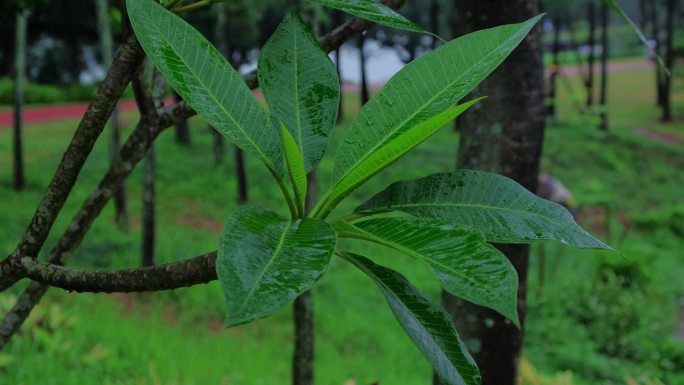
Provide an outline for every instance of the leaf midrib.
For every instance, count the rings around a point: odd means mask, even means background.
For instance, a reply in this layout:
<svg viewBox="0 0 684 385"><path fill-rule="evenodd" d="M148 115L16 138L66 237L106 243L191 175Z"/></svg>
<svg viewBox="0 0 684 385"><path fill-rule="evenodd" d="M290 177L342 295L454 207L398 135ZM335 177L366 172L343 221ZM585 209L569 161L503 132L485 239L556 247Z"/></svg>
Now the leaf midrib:
<svg viewBox="0 0 684 385"><path fill-rule="evenodd" d="M361 236L365 236L371 240L399 251L419 259L431 265L433 264L445 269L447 271L452 271L458 276L469 282L482 285L489 294L491 296L498 298L498 294L488 289L487 285L483 285L482 282L473 279L457 271L454 271L450 268L440 262L435 261L434 259L430 259L417 252L407 248L393 241L387 240L379 236L357 226L349 223L347 224L360 233ZM350 232L349 233L342 231L340 236L348 235L349 236L357 235Z"/></svg>
<svg viewBox="0 0 684 385"><path fill-rule="evenodd" d="M417 110L408 117L395 126L395 129L387 133L381 140L362 156L359 160L349 167L342 176L338 179L338 183L346 178L350 173L354 169L364 162L367 157L386 143L388 138L395 134L398 130L404 126L422 111L430 105L451 87L456 83L480 64L496 52L498 52L503 44L500 44L498 48L492 51L481 59L475 64L471 66L469 70L460 76L443 88L432 97ZM513 40L520 34L520 30L505 41L507 42ZM357 115L356 121L360 115ZM464 94L461 98L465 96Z"/></svg>
<svg viewBox="0 0 684 385"><path fill-rule="evenodd" d="M208 94L238 128L252 145L262 158L269 168L275 169L275 167L271 161L261 149L253 140L231 114L227 111L225 107L216 97L202 80L188 64L186 60L180 55L178 50L171 44L171 40L166 38L166 37L159 28L156 28L156 23L152 22L153 28L157 33L173 50L176 55L182 62L189 71L198 81L204 88ZM154 20L154 17L150 17L148 12L148 20ZM183 35L187 34L184 30Z"/></svg>
<svg viewBox="0 0 684 385"><path fill-rule="evenodd" d="M236 312L236 314L240 314L244 309L256 290L256 289L268 270L277 258L285 242L286 237L289 231L292 226L292 222L287 222L286 226L284 227L283 232L279 239L278 243L271 257L267 263L264 267L252 286L252 287L245 297L240 308Z"/></svg>
<svg viewBox="0 0 684 385"><path fill-rule="evenodd" d="M299 75L298 70L299 66L298 57L297 31L296 24L298 22L295 15L292 15L293 20L292 27L294 55L293 61L294 65L294 80L295 84L294 91L296 106L296 116L297 132L298 140L297 144L302 155L303 156L304 152L302 134L302 126L299 94L300 96L299 83Z"/></svg>
<svg viewBox="0 0 684 385"><path fill-rule="evenodd" d="M498 206L491 206L466 203L459 203L439 202L437 203L431 203L397 204L388 206L388 208L395 210L395 209L408 208L417 208L429 206L430 207L448 207L471 208L483 209L493 211L503 211L521 215L537 217L557 226L558 222L552 217L548 217L541 215L537 212L533 212L522 210ZM378 211L374 209L373 211Z"/></svg>

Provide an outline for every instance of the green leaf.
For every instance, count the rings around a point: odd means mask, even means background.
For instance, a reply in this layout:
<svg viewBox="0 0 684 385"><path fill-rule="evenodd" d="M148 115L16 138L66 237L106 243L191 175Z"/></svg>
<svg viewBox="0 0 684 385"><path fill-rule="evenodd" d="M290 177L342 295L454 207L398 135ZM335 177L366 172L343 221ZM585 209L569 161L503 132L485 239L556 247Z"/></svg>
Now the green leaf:
<svg viewBox="0 0 684 385"><path fill-rule="evenodd" d="M334 226L338 236L361 239L381 244L402 252L425 262L434 270L443 288L452 294L476 304L491 308L508 318L518 326L517 300L518 277L514 268L506 257L494 247L486 243L485 238L479 233L456 227L444 220L421 218L401 218L393 217L372 219L352 224L342 221L335 222Z"/></svg>
<svg viewBox="0 0 684 385"><path fill-rule="evenodd" d="M520 24L507 25L472 33L456 39L417 59L406 66L388 81L381 91L367 103L352 122L337 151L333 173L333 180L338 181L345 178L356 169L358 165L379 148L416 125L429 119L442 112L464 97L493 71L525 37L542 16L538 16Z"/></svg>
<svg viewBox="0 0 684 385"><path fill-rule="evenodd" d="M423 33L427 31L425 29L407 19L392 9L384 5L371 0L307 0L307 1L320 4L327 7L339 10L364 19L383 25L398 29Z"/></svg>
<svg viewBox="0 0 684 385"><path fill-rule="evenodd" d="M365 203L356 208L357 213L368 214L390 210L402 211L413 215L444 219L460 226L465 226L483 233L488 241L506 243L528 243L535 240L555 240L572 246L584 248L612 249L589 234L577 225L567 209L555 203L539 198L511 179L496 174L467 170L440 173L416 180L395 182Z"/></svg>
<svg viewBox="0 0 684 385"><path fill-rule="evenodd" d="M636 34L639 39L648 49L652 51L652 49L646 37L640 29L634 22L622 9L614 0L604 0L620 17L630 25ZM662 58L655 51L653 53L661 68L665 71L668 76L670 76L670 70L666 66Z"/></svg>
<svg viewBox="0 0 684 385"><path fill-rule="evenodd" d="M340 201L365 182L434 134L439 129L454 119L483 98L479 98L449 109L419 123L415 126L383 143L360 159L349 172L332 187L320 207L320 212L315 211L314 215L326 216Z"/></svg>
<svg viewBox="0 0 684 385"><path fill-rule="evenodd" d="M294 190L295 198L297 202L297 208L300 216L303 216L305 211L305 201L307 189L307 183L306 172L304 166L304 161L295 141L291 134L282 122L280 122L282 134L285 159L289 177Z"/></svg>
<svg viewBox="0 0 684 385"><path fill-rule="evenodd" d="M330 131L334 128L337 118L340 95L340 84L336 68L315 37L297 14L293 12L286 16L277 29L262 49L258 65L258 78L266 100L274 116L283 122L292 134L304 158L304 164L307 172L315 168L325 152Z"/></svg>
<svg viewBox="0 0 684 385"><path fill-rule="evenodd" d="M478 368L457 334L451 318L444 309L408 282L404 276L392 270L376 264L364 257L347 253L340 253L341 256L356 266L371 278L378 286L385 296L392 311L402 327L414 343L433 366L435 371L446 385L479 385L481 380Z"/></svg>
<svg viewBox="0 0 684 385"><path fill-rule="evenodd" d="M314 219L307 219L292 221L266 209L250 207L241 207L232 212L223 228L220 240L216 265L217 274L223 290L228 308L227 327L249 322L272 314L288 304L300 294L310 288L325 272L336 243L336 234L330 225L323 221Z"/></svg>
<svg viewBox="0 0 684 385"><path fill-rule="evenodd" d="M196 30L181 18L152 0L127 0L128 11L132 27L144 50L170 84L197 113L207 120L210 125L229 138L233 143L247 152L257 156L278 176L283 177L282 155L278 131L270 122L265 112L241 77L218 51Z"/></svg>

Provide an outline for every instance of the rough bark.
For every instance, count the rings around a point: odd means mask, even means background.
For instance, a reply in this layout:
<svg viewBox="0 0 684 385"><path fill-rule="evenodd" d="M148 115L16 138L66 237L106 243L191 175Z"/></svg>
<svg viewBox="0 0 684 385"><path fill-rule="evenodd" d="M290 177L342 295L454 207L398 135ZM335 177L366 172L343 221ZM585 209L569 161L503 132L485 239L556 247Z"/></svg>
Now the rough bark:
<svg viewBox="0 0 684 385"><path fill-rule="evenodd" d="M608 4L605 2L601 2L601 26L602 24L601 41L602 50L601 57L601 69L600 102L601 110L599 116L600 120L599 129L604 132L608 131L607 97L608 77L608 55L609 51L608 30L608 20L609 22L608 13Z"/></svg>
<svg viewBox="0 0 684 385"><path fill-rule="evenodd" d="M111 67L113 59L113 41L110 22L108 0L96 0L96 13L98 25L99 40L103 66L107 69ZM109 145L110 161L110 165L114 162L119 153L121 145L121 139L118 109L115 107L112 111L109 121L110 139ZM115 221L121 230L127 230L127 225L126 202L124 185L116 190L114 197L114 201Z"/></svg>
<svg viewBox="0 0 684 385"><path fill-rule="evenodd" d="M28 14L22 11L18 11L16 16L15 35L15 46L14 81L13 122L13 185L15 190L22 190L25 185L22 134L22 112L24 100L24 95L26 72L26 55L28 18Z"/></svg>
<svg viewBox="0 0 684 385"><path fill-rule="evenodd" d="M476 90L475 94L490 96L487 100L472 109L459 120L461 136L458 156L457 167L497 172L516 180L531 191L535 191L543 139L545 120L544 97L544 83L541 36L540 28L536 28L499 68ZM523 332L499 314L443 293L443 303L454 319L457 327L471 351L481 371L484 385L512 385L516 383L518 363L521 353ZM537 0L500 0L484 2L479 0L454 0L459 17L456 23L455 35L504 24L525 20L539 13ZM519 274L518 307L521 323L524 326L528 256L529 248L524 245L497 245L511 261Z"/></svg>
<svg viewBox="0 0 684 385"><path fill-rule="evenodd" d="M207 283L217 279L215 268L216 251L185 260L161 265L130 269L99 271L67 268L54 264L36 261L30 258L25 258L21 260L25 275L35 281L69 291L82 292L138 292L167 290Z"/></svg>
<svg viewBox="0 0 684 385"><path fill-rule="evenodd" d="M586 80L587 99L586 103L588 107L594 104L593 92L594 88L594 75L595 43L596 19L595 4L595 0L587 0L588 20L589 25L588 38L587 42L589 49L587 61L587 71L588 69Z"/></svg>

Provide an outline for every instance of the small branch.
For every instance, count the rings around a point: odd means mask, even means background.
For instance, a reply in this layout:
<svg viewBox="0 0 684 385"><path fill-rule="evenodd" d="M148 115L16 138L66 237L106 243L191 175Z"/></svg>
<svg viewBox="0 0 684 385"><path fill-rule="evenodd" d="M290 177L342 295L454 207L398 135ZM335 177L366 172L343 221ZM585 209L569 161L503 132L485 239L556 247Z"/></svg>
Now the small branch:
<svg viewBox="0 0 684 385"><path fill-rule="evenodd" d="M27 277L37 282L56 287L69 291L98 293L99 292L138 292L168 290L208 283L217 279L215 264L217 254L215 251L186 260L156 266L139 268L105 271L97 271L78 269L71 269L58 265L37 261L31 258L22 258L21 263Z"/></svg>
<svg viewBox="0 0 684 385"><path fill-rule="evenodd" d="M193 3L178 7L172 8L171 11L178 14L187 12L205 7L211 5L211 4L217 2L215 1L208 1L202 0Z"/></svg>

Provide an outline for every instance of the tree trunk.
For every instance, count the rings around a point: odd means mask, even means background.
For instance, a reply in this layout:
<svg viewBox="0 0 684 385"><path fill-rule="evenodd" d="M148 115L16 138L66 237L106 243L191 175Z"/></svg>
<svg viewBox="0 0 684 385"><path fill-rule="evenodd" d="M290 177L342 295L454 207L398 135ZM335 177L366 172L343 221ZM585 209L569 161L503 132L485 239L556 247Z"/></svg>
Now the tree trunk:
<svg viewBox="0 0 684 385"><path fill-rule="evenodd" d="M653 51L655 55L659 55L661 52L660 29L658 14L658 4L657 0L652 0L651 5L651 21L652 37L654 44ZM657 63L655 67L657 106L662 107L664 103L663 80L664 74L661 67Z"/></svg>
<svg viewBox="0 0 684 385"><path fill-rule="evenodd" d="M607 99L607 94L608 60L609 43L608 40L608 6L607 2L601 2L601 20L602 28L601 43L602 47L601 62L601 77L600 100L601 111L600 114L600 130L607 132L608 128Z"/></svg>
<svg viewBox="0 0 684 385"><path fill-rule="evenodd" d="M593 97L594 83L594 73L595 43L596 20L596 16L594 0L587 0L588 19L589 27L587 43L589 48L587 62L588 60L588 72L586 78L587 99L586 103L590 108L594 103Z"/></svg>
<svg viewBox="0 0 684 385"><path fill-rule="evenodd" d="M154 146L152 143L144 159L143 182L142 227L142 266L153 266L155 262L155 178L156 164Z"/></svg>
<svg viewBox="0 0 684 385"><path fill-rule="evenodd" d="M246 170L245 165L244 152L239 148L235 146L234 151L235 167L236 171L237 189L238 195L237 200L238 204L246 204L248 201L248 184Z"/></svg>
<svg viewBox="0 0 684 385"><path fill-rule="evenodd" d="M146 267L155 265L156 216L156 191L155 187L156 175L156 161L154 143L151 143L148 151L144 159L142 197L142 255L141 266ZM146 63L147 77L148 80L144 82L145 86L150 88L149 93L152 97L154 101L156 109L163 107L165 95L165 80L161 75L150 63Z"/></svg>
<svg viewBox="0 0 684 385"><path fill-rule="evenodd" d="M368 101L370 97L368 88L367 79L366 66L365 61L366 59L364 50L365 42L365 36L362 32L359 36L357 40L357 45L359 50L360 78L360 94L361 106L365 105Z"/></svg>
<svg viewBox="0 0 684 385"><path fill-rule="evenodd" d="M665 66L671 71L673 71L674 59L673 47L674 27L674 20L677 9L677 0L668 0L667 5L666 37L665 46ZM672 120L672 75L662 74L663 83L662 90L663 95L662 106L662 121L669 122Z"/></svg>
<svg viewBox="0 0 684 385"><path fill-rule="evenodd" d="M190 147L192 142L187 119L182 119L178 121L175 127L175 137L177 143L183 146ZM177 93L173 90L174 101L178 102L182 101L182 97Z"/></svg>
<svg viewBox="0 0 684 385"><path fill-rule="evenodd" d="M96 9L98 26L100 50L102 58L102 63L106 70L110 69L113 58L113 41L110 20L109 4L107 0L96 0ZM114 162L118 156L121 144L121 137L119 123L119 113L117 108L114 108L109 120L110 134L109 148L110 164ZM121 230L125 231L127 228L127 221L125 191L123 184L115 193L114 198L115 221Z"/></svg>
<svg viewBox="0 0 684 385"><path fill-rule="evenodd" d="M553 31L552 58L553 64L550 73L548 98L547 115L554 118L556 115L556 107L557 79L559 75L560 67L559 55L560 47L560 32L561 26L560 19L554 17L553 22Z"/></svg>
<svg viewBox="0 0 684 385"><path fill-rule="evenodd" d="M313 301L312 293L310 290L304 293L297 298L294 303L294 316L295 342L293 360L293 385L309 385L313 384L314 374L314 346L315 348ZM313 171L306 175L308 187L305 204L305 208L307 213L315 206L318 192L317 172Z"/></svg>
<svg viewBox="0 0 684 385"><path fill-rule="evenodd" d="M294 303L293 313L294 319L294 350L292 366L292 372L293 376L292 385L312 385L314 380L315 345L314 322L314 313L312 293L310 289L297 298ZM307 193L305 199L305 212L308 213L316 205L318 190L318 184L316 171L312 171L307 174ZM320 30L317 16L320 11L320 7L316 5L308 5L305 9L302 3L303 12L306 16L316 36L320 34Z"/></svg>
<svg viewBox="0 0 684 385"><path fill-rule="evenodd" d="M640 0L638 1L639 11L639 26L642 31L645 31L648 18L647 11L646 1L644 0Z"/></svg>
<svg viewBox="0 0 684 385"><path fill-rule="evenodd" d="M471 97L488 94L489 99L470 110L459 119L459 128L461 133L457 167L498 172L515 180L532 192L536 189L545 122L544 89L544 74L540 28L535 28L525 40L491 76L481 84ZM443 292L443 303L452 316L481 371L484 385L516 385L518 365L521 353L523 333L502 316L495 312L469 303ZM539 14L538 2L534 0L454 0L458 14L455 35L514 22L520 22ZM525 245L498 245L499 249L507 256L517 271L519 276L518 299L518 310L521 323L524 328L529 246Z"/></svg>
<svg viewBox="0 0 684 385"><path fill-rule="evenodd" d="M16 190L22 190L25 185L23 150L22 137L22 111L24 100L24 91L26 72L26 57L28 14L20 10L16 15L15 38L15 49L14 84L13 145L13 185Z"/></svg>

